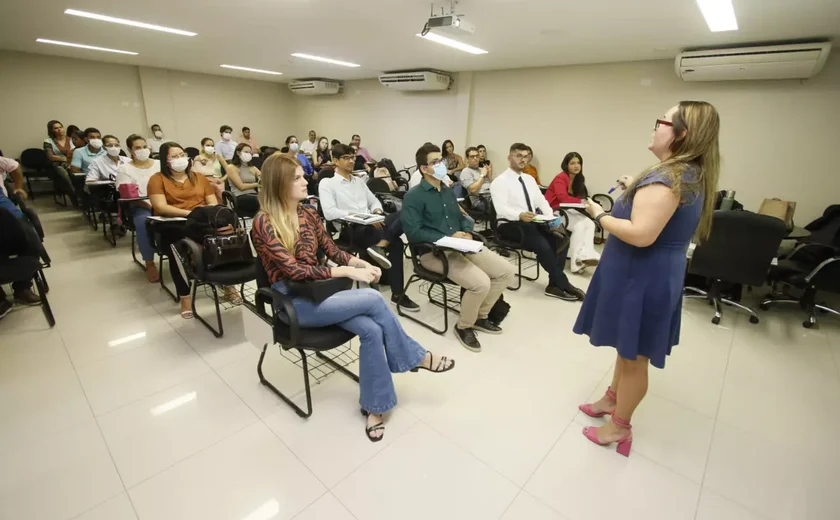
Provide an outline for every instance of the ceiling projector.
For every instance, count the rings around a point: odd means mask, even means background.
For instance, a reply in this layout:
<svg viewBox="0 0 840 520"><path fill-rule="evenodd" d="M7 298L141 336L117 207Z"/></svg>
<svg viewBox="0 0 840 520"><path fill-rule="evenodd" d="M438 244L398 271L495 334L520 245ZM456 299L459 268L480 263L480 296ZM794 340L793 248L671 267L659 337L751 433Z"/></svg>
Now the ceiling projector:
<svg viewBox="0 0 840 520"><path fill-rule="evenodd" d="M471 34L475 32L475 26L463 19L461 15L447 15L429 18L422 33L424 35L432 29L439 33L460 34Z"/></svg>

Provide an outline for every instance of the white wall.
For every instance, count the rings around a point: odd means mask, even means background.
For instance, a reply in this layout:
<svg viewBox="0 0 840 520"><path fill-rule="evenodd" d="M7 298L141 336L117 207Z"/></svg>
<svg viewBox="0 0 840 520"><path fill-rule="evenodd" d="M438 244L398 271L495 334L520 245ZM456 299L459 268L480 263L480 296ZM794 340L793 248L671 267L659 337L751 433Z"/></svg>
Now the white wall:
<svg viewBox="0 0 840 520"><path fill-rule="evenodd" d="M819 76L807 81L778 81L683 83L674 73L672 60L618 64L497 71L477 73L474 79L469 142L486 144L494 164L503 165L511 142L522 141L533 147L542 182L548 184L559 171L562 158L569 150L582 153L588 184L591 190L603 191L612 186L618 176L637 173L656 160L646 149L655 120L682 99L705 100L715 105L721 116L722 188L737 190L737 199L750 209L755 211L764 197L777 197L798 202L795 220L803 224L818 216L827 205L838 202L840 187L835 156L840 137L840 57L834 55Z"/></svg>

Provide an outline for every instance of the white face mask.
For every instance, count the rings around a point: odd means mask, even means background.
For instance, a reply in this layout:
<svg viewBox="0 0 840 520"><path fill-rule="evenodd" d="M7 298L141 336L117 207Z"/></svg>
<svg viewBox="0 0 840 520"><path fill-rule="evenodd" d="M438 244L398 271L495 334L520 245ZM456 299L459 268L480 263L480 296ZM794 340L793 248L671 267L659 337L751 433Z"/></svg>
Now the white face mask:
<svg viewBox="0 0 840 520"><path fill-rule="evenodd" d="M146 148L142 148L134 151L134 155L136 159L137 160L142 162L148 160L150 156L150 149Z"/></svg>
<svg viewBox="0 0 840 520"><path fill-rule="evenodd" d="M226 141L229 141L231 138L231 134L230 132L226 132L222 134L222 139Z"/></svg>
<svg viewBox="0 0 840 520"><path fill-rule="evenodd" d="M115 157L120 155L121 148L117 145L115 146L114 145L106 147L106 153L110 156Z"/></svg>
<svg viewBox="0 0 840 520"><path fill-rule="evenodd" d="M249 152L241 152L239 156L240 156L241 161L246 164L250 162L252 158L252 154Z"/></svg>
<svg viewBox="0 0 840 520"><path fill-rule="evenodd" d="M155 131L154 132L154 136L159 139L161 139L163 136L163 132L159 130Z"/></svg>
<svg viewBox="0 0 840 520"><path fill-rule="evenodd" d="M204 147L205 154L212 155L215 153L215 149L214 146L208 146L210 145Z"/></svg>
<svg viewBox="0 0 840 520"><path fill-rule="evenodd" d="M297 143L291 143L289 147L292 152L298 152L299 148L299 144Z"/></svg>
<svg viewBox="0 0 840 520"><path fill-rule="evenodd" d="M178 172L184 172L189 164L189 157L180 157L170 161L170 166L173 171Z"/></svg>
<svg viewBox="0 0 840 520"><path fill-rule="evenodd" d="M101 149L103 143L101 139L90 139L88 142L91 147L95 149Z"/></svg>

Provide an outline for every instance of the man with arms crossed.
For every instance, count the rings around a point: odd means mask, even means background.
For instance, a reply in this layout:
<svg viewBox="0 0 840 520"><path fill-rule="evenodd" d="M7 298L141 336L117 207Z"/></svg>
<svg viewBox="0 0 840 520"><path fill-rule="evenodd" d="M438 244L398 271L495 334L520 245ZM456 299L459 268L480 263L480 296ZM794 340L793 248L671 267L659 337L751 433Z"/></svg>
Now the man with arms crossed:
<svg viewBox="0 0 840 520"><path fill-rule="evenodd" d="M472 221L461 213L454 192L441 181L447 177L447 167L439 147L427 142L416 152L416 164L423 177L419 185L409 190L404 199L402 214L403 228L410 242L435 242L445 236L468 239L472 239ZM478 253L465 254L450 250L445 253L449 267L448 277L464 289L459 320L453 330L464 347L475 352L480 352L481 346L475 334L476 330L491 334L499 334L503 330L488 317L489 312L515 275L511 264L485 247ZM443 273L443 263L429 251L418 259L424 267L434 272Z"/></svg>
<svg viewBox="0 0 840 520"><path fill-rule="evenodd" d="M492 178L492 167L488 165L478 167L480 162L478 149L474 147L469 147L466 151L467 167L462 170L460 176L460 181L470 200L473 209L484 212L488 210L488 199L490 196L490 189Z"/></svg>
<svg viewBox="0 0 840 520"><path fill-rule="evenodd" d="M553 211L543 195L533 177L523 173L531 152L527 145L515 142L510 149L508 169L494 179L491 185L491 196L498 219L513 221L509 223L501 223L498 228L499 235L508 240L521 240L520 230L524 237L524 250L536 253L539 264L549 275L549 282L544 295L568 301L582 301L585 293L571 284L563 272L569 243L562 235L562 219L553 217ZM565 241L565 245L559 252L557 249L558 241ZM551 219L548 223L534 222L546 218Z"/></svg>

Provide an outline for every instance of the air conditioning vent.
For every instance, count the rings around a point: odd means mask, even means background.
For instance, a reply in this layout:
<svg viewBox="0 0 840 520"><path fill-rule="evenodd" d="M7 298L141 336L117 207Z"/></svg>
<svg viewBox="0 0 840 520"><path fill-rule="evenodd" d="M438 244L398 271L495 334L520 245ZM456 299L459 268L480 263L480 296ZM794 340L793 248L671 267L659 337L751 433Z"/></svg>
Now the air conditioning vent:
<svg viewBox="0 0 840 520"><path fill-rule="evenodd" d="M411 71L409 72L397 72L384 74L379 77L379 81L384 86L396 90L423 91L445 90L449 88L452 78L448 75L434 71Z"/></svg>
<svg viewBox="0 0 840 520"><path fill-rule="evenodd" d="M831 43L825 43L778 45L755 47L704 50L683 52L675 58L675 71L680 78L687 81L761 80L766 79L800 79L809 78L820 72L830 52Z"/></svg>
<svg viewBox="0 0 840 520"><path fill-rule="evenodd" d="M341 91L342 85L340 82L323 80L300 80L289 83L289 88L293 93L301 95L332 95L337 94Z"/></svg>

